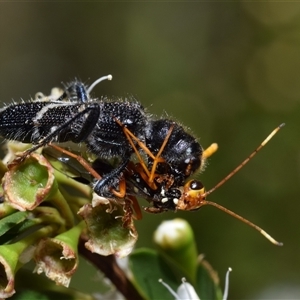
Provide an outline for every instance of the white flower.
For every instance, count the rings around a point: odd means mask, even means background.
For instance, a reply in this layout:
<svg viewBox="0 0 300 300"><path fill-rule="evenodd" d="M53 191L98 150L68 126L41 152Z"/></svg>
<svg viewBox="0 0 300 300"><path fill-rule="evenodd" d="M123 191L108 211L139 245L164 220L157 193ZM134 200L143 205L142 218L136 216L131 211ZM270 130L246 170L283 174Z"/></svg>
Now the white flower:
<svg viewBox="0 0 300 300"><path fill-rule="evenodd" d="M185 278L182 278L182 283L178 288L176 293L168 284L167 284L161 279L158 281L163 284L175 298L175 300L201 300L199 296L197 294L193 286L187 282ZM233 270L229 267L226 273L225 282L225 286L223 296L223 300L227 300L229 287L229 273Z"/></svg>

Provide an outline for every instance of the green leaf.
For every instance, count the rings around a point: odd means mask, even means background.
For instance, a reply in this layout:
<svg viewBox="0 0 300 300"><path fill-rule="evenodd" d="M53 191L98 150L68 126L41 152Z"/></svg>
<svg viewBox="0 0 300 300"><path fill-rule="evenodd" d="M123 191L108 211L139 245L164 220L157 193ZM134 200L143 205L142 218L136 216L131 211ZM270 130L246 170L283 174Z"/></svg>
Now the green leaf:
<svg viewBox="0 0 300 300"><path fill-rule="evenodd" d="M37 275L35 272L33 275L32 271L23 268L18 271L16 278L16 292L9 300L56 300L60 299L69 300L96 300L92 295L80 292L71 288L66 288L62 286L58 286L49 280L44 276Z"/></svg>
<svg viewBox="0 0 300 300"><path fill-rule="evenodd" d="M25 220L26 220L28 213L26 212L16 212L0 220L0 236L4 235L4 234L17 225Z"/></svg>
<svg viewBox="0 0 300 300"><path fill-rule="evenodd" d="M129 258L130 269L134 277L134 284L141 294L147 299L155 300L156 299L174 299L174 296L157 280L161 279L171 287L176 292L182 282L181 280L183 276L177 268L172 264L162 255L153 250L142 248L132 252ZM196 284L192 284L196 292L201 300L218 300L222 299L222 293L219 284L219 280L216 272L212 268L207 261L202 260L197 267L197 273Z"/></svg>
<svg viewBox="0 0 300 300"><path fill-rule="evenodd" d="M211 299L221 300L222 298L222 292L219 286L219 281L217 273L213 269L207 261L203 260L199 263L199 264L197 272L197 279L196 286L194 286L195 289L201 300L213 300Z"/></svg>
<svg viewBox="0 0 300 300"><path fill-rule="evenodd" d="M6 244L7 243L15 239L20 235L23 234L26 230L30 230L27 232L32 232L32 229L35 224L34 220L26 219L25 220L17 224L11 228L4 234L1 236L0 237L0 245Z"/></svg>
<svg viewBox="0 0 300 300"><path fill-rule="evenodd" d="M41 292L32 291L28 290L23 290L25 291L18 292L12 297L9 299L14 300L50 300L51 298L49 296L45 295Z"/></svg>
<svg viewBox="0 0 300 300"><path fill-rule="evenodd" d="M156 299L162 299L166 300L175 298L170 294L170 292L157 280L162 279L168 284L175 290L177 289L181 282L175 276L173 270L169 266L163 257L156 252L156 251L144 248L142 248L133 252L129 257L130 270L133 274L134 278L134 283L139 292L147 299L155 300Z"/></svg>

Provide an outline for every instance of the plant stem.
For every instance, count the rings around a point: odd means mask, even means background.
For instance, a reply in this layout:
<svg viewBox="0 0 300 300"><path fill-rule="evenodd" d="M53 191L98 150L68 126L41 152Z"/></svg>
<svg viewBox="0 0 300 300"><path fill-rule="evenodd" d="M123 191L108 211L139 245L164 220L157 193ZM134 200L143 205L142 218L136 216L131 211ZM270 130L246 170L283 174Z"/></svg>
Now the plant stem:
<svg viewBox="0 0 300 300"><path fill-rule="evenodd" d="M104 273L107 278L108 278L123 295L126 299L145 300L138 292L131 282L127 277L123 271L118 265L114 255L103 256L93 253L86 249L84 244L88 240L81 238L79 244L79 250L80 254L84 256L88 260L95 265L98 269Z"/></svg>

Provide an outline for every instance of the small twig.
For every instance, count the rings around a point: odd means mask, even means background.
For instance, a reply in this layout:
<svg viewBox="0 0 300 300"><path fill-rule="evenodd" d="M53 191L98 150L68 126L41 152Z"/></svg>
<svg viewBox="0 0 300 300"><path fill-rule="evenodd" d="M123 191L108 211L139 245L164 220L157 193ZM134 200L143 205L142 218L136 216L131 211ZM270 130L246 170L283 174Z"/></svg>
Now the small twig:
<svg viewBox="0 0 300 300"><path fill-rule="evenodd" d="M138 292L133 285L126 276L123 271L118 265L114 256L115 255L106 256L102 256L91 252L85 248L85 242L87 241L81 238L79 244L79 250L80 254L84 256L88 260L96 266L99 270L103 272L108 279L115 285L119 292L121 292L126 299L145 300Z"/></svg>

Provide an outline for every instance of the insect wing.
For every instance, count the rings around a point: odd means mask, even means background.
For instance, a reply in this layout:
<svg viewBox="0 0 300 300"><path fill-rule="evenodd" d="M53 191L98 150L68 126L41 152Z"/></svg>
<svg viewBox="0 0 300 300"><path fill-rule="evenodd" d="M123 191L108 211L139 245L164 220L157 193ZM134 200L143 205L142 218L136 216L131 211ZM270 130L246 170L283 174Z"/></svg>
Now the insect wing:
<svg viewBox="0 0 300 300"><path fill-rule="evenodd" d="M0 113L0 135L7 139L18 141L25 143L31 143L35 144L59 128L61 128L57 135L53 136L53 140L66 141L72 139L72 132L69 126L64 126L67 120L76 115L81 106L80 104L74 104L59 102L54 103L42 101L40 102L36 101L26 103L14 104L4 108Z"/></svg>

